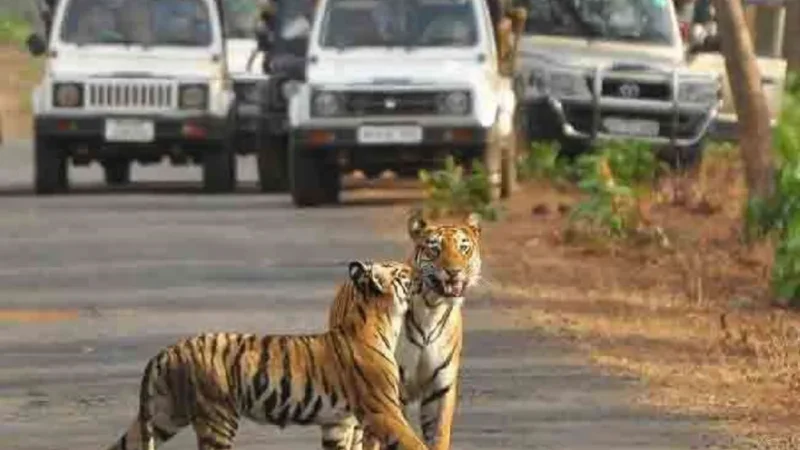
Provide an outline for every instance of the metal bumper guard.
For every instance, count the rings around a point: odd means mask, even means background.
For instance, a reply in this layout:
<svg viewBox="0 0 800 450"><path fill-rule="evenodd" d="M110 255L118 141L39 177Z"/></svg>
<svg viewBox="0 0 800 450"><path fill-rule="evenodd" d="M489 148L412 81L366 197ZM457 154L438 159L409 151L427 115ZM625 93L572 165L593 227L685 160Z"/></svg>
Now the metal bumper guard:
<svg viewBox="0 0 800 450"><path fill-rule="evenodd" d="M693 103L682 106L678 100L679 90L679 74L677 70L663 71L670 79L670 98L666 100L648 100L603 96L603 81L607 79L637 83L640 81L607 68L595 68L591 89L592 99L573 97L558 99L549 94L547 100L560 122L563 134L568 137L588 140L635 139L659 145L670 145L674 147L687 147L697 144L708 132L718 113L722 100L713 105ZM608 117L638 119L642 118L659 122L659 136L614 133L601 129L603 119ZM588 123L569 116L571 111L579 111L589 109ZM668 131L666 136L661 135L662 124L666 124ZM687 133L679 133L683 127L691 130ZM614 74L606 78L607 73Z"/></svg>

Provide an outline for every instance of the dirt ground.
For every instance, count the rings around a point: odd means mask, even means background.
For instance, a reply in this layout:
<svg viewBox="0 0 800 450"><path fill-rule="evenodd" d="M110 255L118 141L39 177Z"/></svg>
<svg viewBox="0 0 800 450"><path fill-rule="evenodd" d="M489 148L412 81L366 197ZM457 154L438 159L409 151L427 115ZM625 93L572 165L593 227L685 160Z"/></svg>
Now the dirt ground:
<svg viewBox="0 0 800 450"><path fill-rule="evenodd" d="M0 136L5 140L21 139L30 137L32 128L30 102L30 92L38 77L38 61L36 61L19 47L0 44L0 97Z"/></svg>
<svg viewBox="0 0 800 450"><path fill-rule="evenodd" d="M720 420L728 431L742 437L755 448L778 449L800 449L800 315L770 306L769 278L772 250L769 245L745 246L739 238L742 199L745 192L738 155L731 151L708 154L702 167L692 177L661 182L650 209L650 221L664 229L667 247L650 243L612 243L607 240L575 237L565 233L569 209L580 199L578 192L541 183L527 184L501 208L505 211L500 221L486 224L483 242L486 282L499 293L496 307L511 308L531 326L568 339L595 363L609 371L640 378L647 387L638 400L677 413L700 414ZM405 209L385 219L386 225L398 223Z"/></svg>

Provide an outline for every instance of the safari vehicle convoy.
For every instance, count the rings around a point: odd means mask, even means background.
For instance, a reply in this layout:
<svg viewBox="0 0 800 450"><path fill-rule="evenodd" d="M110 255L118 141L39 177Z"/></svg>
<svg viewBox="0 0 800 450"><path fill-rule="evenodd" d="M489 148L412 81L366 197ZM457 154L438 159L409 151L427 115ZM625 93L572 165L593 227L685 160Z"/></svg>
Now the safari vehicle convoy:
<svg viewBox="0 0 800 450"><path fill-rule="evenodd" d="M699 160L706 136L715 123L721 104L721 72L712 70L695 70L689 67L689 58L680 34L674 4L668 0L517 0L529 10L519 51L519 73L527 82L522 116L528 138L560 141L565 152L574 154L585 150L589 144L605 139L634 139L651 143L659 154L673 164L691 165Z"/></svg>
<svg viewBox="0 0 800 450"><path fill-rule="evenodd" d="M40 194L65 192L69 185L68 169L70 161L75 165L86 165L94 161L102 163L108 185L126 184L130 179L131 163L152 164L167 156L173 165L197 163L202 165L204 189L209 192L233 191L236 183L236 111L224 40L223 15L219 0L184 0L180 2L144 0L59 0L53 11L51 23L45 23L45 33L31 35L28 40L29 51L36 56L45 56L44 74L32 94L35 135L35 191Z"/></svg>
<svg viewBox="0 0 800 450"><path fill-rule="evenodd" d="M293 203L302 207L338 202L342 171L357 169L372 177L389 168L400 176L415 176L419 168L438 167L449 153L468 165L474 158L484 162L493 185L500 186L502 161L513 165L512 157L502 158L501 152L516 144L514 128L515 100L513 77L513 51L506 53L505 59L500 57L489 9L486 0L319 0L310 34L305 79L289 102L288 176Z"/></svg>

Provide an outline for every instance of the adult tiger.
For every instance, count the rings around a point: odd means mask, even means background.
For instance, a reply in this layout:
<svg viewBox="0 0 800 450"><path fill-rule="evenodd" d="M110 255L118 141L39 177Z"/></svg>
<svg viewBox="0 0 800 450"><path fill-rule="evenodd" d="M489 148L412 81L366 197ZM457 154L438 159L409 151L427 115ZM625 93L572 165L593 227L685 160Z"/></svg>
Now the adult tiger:
<svg viewBox="0 0 800 450"><path fill-rule="evenodd" d="M445 450L450 448L451 428L456 404L458 375L463 336L461 307L466 290L478 282L481 270L480 239L481 230L478 216L472 213L464 223L431 225L426 222L420 210L413 210L407 222L409 236L415 245L409 262L417 271L422 280L421 291L412 298L395 355L400 368L404 405L420 399L420 420L424 438L430 449ZM373 450L379 447L378 438L367 433L355 422L351 421L349 430L337 444L337 449L350 440L352 450L368 449ZM333 328L344 321L353 305L336 298L329 316L329 326ZM404 408L405 417L410 417L408 408Z"/></svg>
<svg viewBox="0 0 800 450"><path fill-rule="evenodd" d="M341 318L340 324L326 333L314 335L271 335L260 337L253 334L225 333L205 334L186 339L163 349L148 362L141 383L138 415L128 430L110 449L115 450L137 449L153 450L188 425L194 426L199 450L231 449L241 415L259 423L272 423L282 428L289 424L322 425L324 442L331 443L340 439L338 425L347 417L358 420L387 443L407 449L426 450L426 446L403 416L399 382L399 370L394 358L394 352L412 291L418 288L419 280L411 266L398 262L374 263L355 261L349 264L350 279L338 289L337 300L352 305L351 314Z"/></svg>

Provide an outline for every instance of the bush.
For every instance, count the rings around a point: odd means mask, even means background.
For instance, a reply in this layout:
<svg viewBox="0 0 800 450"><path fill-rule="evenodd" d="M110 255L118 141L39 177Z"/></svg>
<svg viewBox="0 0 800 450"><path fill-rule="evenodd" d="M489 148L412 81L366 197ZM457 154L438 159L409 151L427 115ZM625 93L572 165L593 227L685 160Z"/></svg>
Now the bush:
<svg viewBox="0 0 800 450"><path fill-rule="evenodd" d="M22 44L27 38L31 29L30 25L25 19L10 15L0 15L0 44Z"/></svg>
<svg viewBox="0 0 800 450"><path fill-rule="evenodd" d="M559 158L560 144L556 141L538 141L532 143L528 150L517 163L518 180L523 181L538 179L543 180L549 180L558 183L562 183L567 180L570 168L565 159Z"/></svg>
<svg viewBox="0 0 800 450"><path fill-rule="evenodd" d="M791 74L787 81L787 87L783 100L783 106L773 141L776 159L777 173L775 196L771 199L752 199L747 206L745 220L747 239L770 237L778 241L773 265L772 282L773 292L782 303L800 308L800 78L795 74Z"/></svg>
<svg viewBox="0 0 800 450"><path fill-rule="evenodd" d="M591 231L605 234L611 237L627 237L630 233L640 230L643 220L641 200L650 190L652 183L656 178L659 167L658 159L648 144L637 142L609 142L601 147L596 153L583 155L577 161L577 171L580 179L578 187L587 194L588 198L576 206L570 217L571 226L576 224L588 226Z"/></svg>
<svg viewBox="0 0 800 450"><path fill-rule="evenodd" d="M424 206L427 213L434 217L445 215L463 215L473 212L480 214L485 220L496 220L498 216L498 211L491 198L491 185L487 170L478 160L473 163L473 173L465 175L462 166L456 165L453 156L448 156L443 169L431 172L420 169L419 178L423 185L426 195Z"/></svg>

